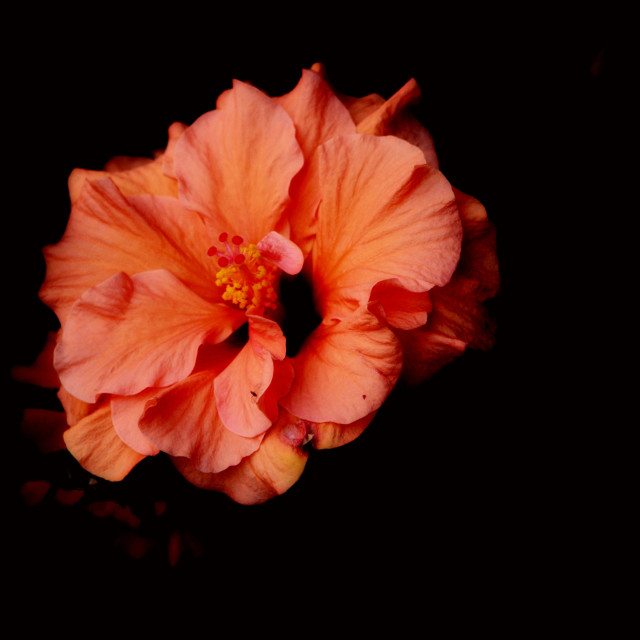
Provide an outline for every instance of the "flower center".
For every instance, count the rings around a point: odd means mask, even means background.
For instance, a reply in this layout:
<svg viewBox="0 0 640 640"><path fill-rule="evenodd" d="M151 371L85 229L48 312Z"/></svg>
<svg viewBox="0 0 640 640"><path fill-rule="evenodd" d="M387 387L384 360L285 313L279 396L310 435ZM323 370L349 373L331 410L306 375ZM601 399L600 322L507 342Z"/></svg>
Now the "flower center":
<svg viewBox="0 0 640 640"><path fill-rule="evenodd" d="M234 236L229 240L229 236L226 232L219 235L219 242L224 246L222 250L215 246L211 246L208 251L209 256L217 256L220 269L216 274L215 284L225 289L222 295L223 299L252 314L264 314L267 309L275 309L278 297L275 287L278 268L263 258L256 245L252 244L246 244L243 238L239 236Z"/></svg>

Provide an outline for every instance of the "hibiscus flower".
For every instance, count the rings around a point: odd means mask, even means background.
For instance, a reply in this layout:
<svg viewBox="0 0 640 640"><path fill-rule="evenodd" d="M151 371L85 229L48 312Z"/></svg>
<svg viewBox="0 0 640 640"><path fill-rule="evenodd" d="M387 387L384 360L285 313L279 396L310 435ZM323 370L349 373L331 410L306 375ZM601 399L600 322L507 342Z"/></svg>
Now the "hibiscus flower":
<svg viewBox="0 0 640 640"><path fill-rule="evenodd" d="M151 160L118 157L100 171L76 169L69 178L71 213L62 241L45 249L47 272L40 296L56 313L61 325L51 352L66 418L65 445L82 466L94 475L113 481L122 480L144 457L167 453L187 480L200 487L221 491L244 505L262 502L289 489L302 474L308 455L308 443L319 449L345 445L363 432L402 375L419 382L469 346L487 348L492 342L482 302L498 291L493 228L479 202L453 189L439 169L431 137L406 109L420 94L413 80L387 101L375 95L354 99L332 90L322 65L313 65L289 94L273 98L247 83L237 81L217 99L216 107L188 126L175 122L169 129L167 148ZM282 287L298 278L309 283L319 322L295 353L282 330L298 316L282 302Z"/></svg>

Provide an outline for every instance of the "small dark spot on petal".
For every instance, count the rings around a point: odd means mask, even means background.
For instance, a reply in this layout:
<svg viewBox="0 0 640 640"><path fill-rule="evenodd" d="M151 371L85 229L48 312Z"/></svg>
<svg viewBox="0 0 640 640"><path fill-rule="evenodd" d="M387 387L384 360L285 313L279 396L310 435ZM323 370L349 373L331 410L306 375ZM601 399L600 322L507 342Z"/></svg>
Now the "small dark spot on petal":
<svg viewBox="0 0 640 640"><path fill-rule="evenodd" d="M253 397L257 397L257 393L256 392L252 390L251 392L250 392Z"/></svg>
<svg viewBox="0 0 640 640"><path fill-rule="evenodd" d="M364 399L366 399L367 395L366 397L366 394L363 394L362 397Z"/></svg>

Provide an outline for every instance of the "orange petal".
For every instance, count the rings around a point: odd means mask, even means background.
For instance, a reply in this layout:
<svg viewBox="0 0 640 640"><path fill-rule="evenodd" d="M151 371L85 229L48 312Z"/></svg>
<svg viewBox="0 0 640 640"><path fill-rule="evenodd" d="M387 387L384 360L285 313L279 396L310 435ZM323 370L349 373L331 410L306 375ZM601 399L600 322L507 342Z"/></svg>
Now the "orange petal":
<svg viewBox="0 0 640 640"><path fill-rule="evenodd" d="M202 472L215 473L237 464L244 458L253 453L259 446L264 434L251 438L239 436L227 429L218 415L214 392L215 371L202 371L192 375L157 395L153 404L149 404L140 423L140 428L147 438L162 450L173 456L189 458L193 466Z"/></svg>
<svg viewBox="0 0 640 640"><path fill-rule="evenodd" d="M165 171L166 164L171 162L173 148L182 131L183 125L176 123L169 128L169 138L166 151L156 155L155 159L145 158L115 157L111 159L106 165L103 171L96 170L76 169L71 173L68 183L70 198L72 205L76 202L80 195L84 184L87 180L98 180L107 177L113 180L123 194L130 195L150 194L168 196L178 198L178 186L176 178Z"/></svg>
<svg viewBox="0 0 640 640"><path fill-rule="evenodd" d="M224 231L241 236L251 242L257 242L276 227L289 200L290 181L303 165L302 153L296 140L294 124L283 108L259 90L243 82L234 81L233 88L222 95L218 101L217 109L203 115L185 131L176 146L174 156L174 169L179 181L180 199L186 207L199 211L205 216L214 237Z"/></svg>
<svg viewBox="0 0 640 640"><path fill-rule="evenodd" d="M294 122L296 130L296 135L305 158L308 159L319 145L336 136L352 134L356 132L354 124L348 111L330 87L321 74L314 71L304 69L300 80L292 91L282 96L273 99L284 108Z"/></svg>
<svg viewBox="0 0 640 640"><path fill-rule="evenodd" d="M410 292L398 285L397 281L391 280L386 280L378 283L373 287L368 307L372 312L377 314L380 308L381 316L389 325L399 329L408 330L416 328L423 325L427 322L428 314L432 307L429 292Z"/></svg>
<svg viewBox="0 0 640 640"><path fill-rule="evenodd" d="M373 286L382 280L395 279L399 286L414 292L426 291L449 280L458 261L462 234L461 225L452 189L441 173L424 164L424 158L420 150L406 142L393 137L351 136L332 140L321 147L320 180L323 195L318 214L318 230L313 251L313 281L322 314L340 316L359 305L367 304Z"/></svg>
<svg viewBox="0 0 640 640"><path fill-rule="evenodd" d="M310 442L315 449L328 449L340 447L351 442L360 436L376 415L377 411L371 413L350 424L340 424L333 422L311 423L307 423L307 430L313 437Z"/></svg>
<svg viewBox="0 0 640 640"><path fill-rule="evenodd" d="M398 337L402 344L404 355L404 361L402 373L403 379L410 384L418 384L429 378L447 364L462 354L466 348L466 342L424 329L420 328L412 331L398 332Z"/></svg>
<svg viewBox="0 0 640 640"><path fill-rule="evenodd" d="M489 221L485 207L476 199L458 190L454 189L464 231L460 261L456 269L456 274L475 280L484 293L485 299L495 296L499 292L500 286L500 279L496 245L496 230L494 225Z"/></svg>
<svg viewBox="0 0 640 640"><path fill-rule="evenodd" d="M185 210L177 200L147 196L125 198L110 179L86 182L81 196L73 206L65 234L59 243L44 249L47 265L46 278L40 294L44 302L56 312L60 321L64 322L71 306L85 291L121 271L131 274L162 268L171 271L202 296L211 298L212 284L217 268L206 255L209 244L204 224L196 213Z"/></svg>
<svg viewBox="0 0 640 640"><path fill-rule="evenodd" d="M148 402L155 400L161 390L156 388L149 388L133 396L113 396L110 400L112 420L115 431L123 442L136 451L146 456L156 455L161 449L150 441L140 430L139 422L144 412Z"/></svg>
<svg viewBox="0 0 640 640"><path fill-rule="evenodd" d="M279 326L273 321L257 316L249 316L249 340L235 358L215 380L214 386L218 412L226 428L242 437L254 437L265 432L273 422L266 413L260 401L272 382L274 371L274 358L283 359L286 353L286 341Z"/></svg>
<svg viewBox="0 0 640 640"><path fill-rule="evenodd" d="M409 106L417 102L421 92L415 79L411 79L389 99L363 114L361 105L351 104L351 109L356 110L363 116L358 122L357 133L382 136L387 135L393 135L408 141L421 149L428 165L438 169L438 161L432 136L408 110Z"/></svg>
<svg viewBox="0 0 640 640"><path fill-rule="evenodd" d="M430 293L433 306L425 327L399 335L404 347L405 359L404 377L415 384L431 376L443 366L462 353L467 346L478 349L488 349L493 346L495 337L495 320L484 305L485 301L499 292L500 280L496 250L496 240L495 227L489 222L485 208L475 199L455 190L456 198L461 216L464 232L460 261L452 278L445 286L432 289Z"/></svg>
<svg viewBox="0 0 640 640"><path fill-rule="evenodd" d="M92 413L79 422L64 433L64 439L68 449L83 467L92 474L110 481L118 481L123 479L137 463L145 457L127 446L117 435L113 427L109 405L105 406Z"/></svg>
<svg viewBox="0 0 640 640"><path fill-rule="evenodd" d="M300 81L290 93L274 99L288 112L296 127L296 134L305 158L305 166L295 177L291 185L292 205L287 214L291 227L291 237L301 248L305 257L309 253L315 232L316 210L321 196L316 173L311 167L316 163L315 152L318 146L335 136L355 134L355 126L346 108L332 90L322 75L312 70L303 70Z"/></svg>
<svg viewBox="0 0 640 640"><path fill-rule="evenodd" d="M279 420L266 434L259 449L236 465L216 474L207 474L200 472L185 458L175 458L174 463L188 481L201 488L223 492L235 501L246 505L262 503L288 490L301 477L309 454L300 445L302 438L298 436L305 432L304 428L299 426L294 419L283 412Z"/></svg>
<svg viewBox="0 0 640 640"><path fill-rule="evenodd" d="M66 416L68 425L72 426L97 409L99 404L95 403L87 403L73 396L62 386L57 392L57 396L63 406Z"/></svg>
<svg viewBox="0 0 640 640"><path fill-rule="evenodd" d="M398 341L391 330L381 324L377 318L362 307L350 316L340 321L321 324L309 337L293 360L296 376L290 392L280 403L286 410L302 419L318 423L325 422L352 423L377 410L388 395L397 380L401 368L402 352Z"/></svg>
<svg viewBox="0 0 640 640"><path fill-rule="evenodd" d="M187 376L195 364L199 346L204 342L216 343L225 339L246 320L244 313L222 304L211 304L193 293L168 271L157 270L130 276L121 273L86 292L71 310L55 352L54 361L64 387L73 395L86 402L94 402L99 394L133 395L149 387L167 386Z"/></svg>

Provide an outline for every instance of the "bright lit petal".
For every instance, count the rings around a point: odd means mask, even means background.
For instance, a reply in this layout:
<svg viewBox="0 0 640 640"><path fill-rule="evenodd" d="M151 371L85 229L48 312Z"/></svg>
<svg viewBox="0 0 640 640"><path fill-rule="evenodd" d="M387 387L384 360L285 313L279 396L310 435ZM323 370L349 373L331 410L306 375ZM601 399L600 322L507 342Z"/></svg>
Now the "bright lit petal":
<svg viewBox="0 0 640 640"><path fill-rule="evenodd" d="M121 440L134 450L144 455L156 455L161 449L151 442L141 431L139 427L139 422L148 402L153 401L161 390L152 388L143 391L133 396L112 396L111 401L111 411L114 428Z"/></svg>
<svg viewBox="0 0 640 640"><path fill-rule="evenodd" d="M246 320L244 314L223 304L211 304L190 291L174 276L166 271L153 271L131 276L121 273L88 291L72 308L55 352L54 361L64 387L77 398L93 403L99 394L134 395L147 388L167 386L187 376L194 367L199 346L205 342L216 343L225 339Z"/></svg>
<svg viewBox="0 0 640 640"><path fill-rule="evenodd" d="M373 286L383 280L394 279L407 291L422 292L447 283L458 261L462 234L461 225L452 189L442 174L425 164L420 150L406 142L393 137L351 136L332 140L321 147L320 180L323 195L318 214L318 231L313 251L313 282L323 316L339 317L368 302Z"/></svg>
<svg viewBox="0 0 640 640"><path fill-rule="evenodd" d="M81 196L72 208L68 225L62 241L44 249L47 265L46 278L40 294L44 302L55 310L60 322L64 322L71 306L85 291L122 271L131 275L145 271L164 268L175 274L201 296L211 299L217 267L206 254L209 244L203 221L196 213L186 210L175 199L149 196L125 198L110 179L86 182Z"/></svg>
<svg viewBox="0 0 640 640"><path fill-rule="evenodd" d="M114 430L109 406L105 406L92 413L63 433L67 448L78 461L84 469L97 476L112 481L118 481L126 477L133 467L145 457L124 444Z"/></svg>
<svg viewBox="0 0 640 640"><path fill-rule="evenodd" d="M290 392L280 404L291 413L303 419L318 423L323 422L352 423L377 410L388 395L397 380L401 369L402 353L400 346L392 331L381 324L376 317L363 308L343 320L321 324L309 337L293 360L296 376Z"/></svg>
<svg viewBox="0 0 640 640"><path fill-rule="evenodd" d="M284 358L286 353L286 341L278 324L263 317L249 316L249 340L233 361L216 379L214 384L216 400L219 414L226 428L242 437L254 437L266 431L272 422L261 404L261 398L272 383L274 371L274 357L280 360Z"/></svg>
<svg viewBox="0 0 640 640"><path fill-rule="evenodd" d="M184 132L176 146L174 156L174 169L179 181L180 198L184 205L203 214L210 225L212 238L224 231L241 236L251 242L256 242L276 228L289 201L290 181L303 165L303 156L296 139L294 126L286 111L272 99L251 85L234 80L233 88L222 95L218 101L217 109L202 116Z"/></svg>
<svg viewBox="0 0 640 640"><path fill-rule="evenodd" d="M159 394L153 402L149 404L140 423L141 431L161 449L173 456L189 458L193 466L201 472L215 473L240 463L242 459L256 451L262 441L263 433L251 438L239 436L226 428L220 418L217 410L214 392L215 371L208 370L196 373Z"/></svg>

